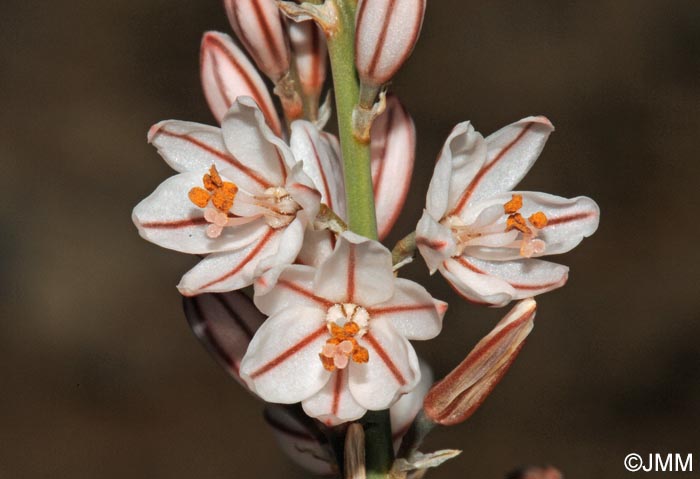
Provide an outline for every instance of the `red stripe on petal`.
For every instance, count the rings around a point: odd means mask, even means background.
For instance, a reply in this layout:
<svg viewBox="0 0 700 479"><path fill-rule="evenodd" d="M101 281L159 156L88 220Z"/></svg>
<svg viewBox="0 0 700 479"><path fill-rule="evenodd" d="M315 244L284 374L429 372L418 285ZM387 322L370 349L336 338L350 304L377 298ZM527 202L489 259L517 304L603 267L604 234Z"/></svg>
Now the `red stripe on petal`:
<svg viewBox="0 0 700 479"><path fill-rule="evenodd" d="M276 231L275 229L269 228L268 232L263 237L255 247L234 269L222 276L214 280L207 283L199 288L201 290L210 287L215 284L222 282L238 273L258 254L274 235Z"/></svg>
<svg viewBox="0 0 700 479"><path fill-rule="evenodd" d="M331 413L336 416L339 410L340 404L340 398L342 391L344 369L337 369L336 376L334 386L333 397L332 402Z"/></svg>
<svg viewBox="0 0 700 479"><path fill-rule="evenodd" d="M320 174L322 179L324 191L325 196L328 207L332 210L334 209L333 201L325 169L323 168L318 151L315 144L312 140L311 136L306 128L304 128L304 132L306 135L311 146L313 152L313 156L318 168Z"/></svg>
<svg viewBox="0 0 700 479"><path fill-rule="evenodd" d="M593 212L583 212L557 217L547 217L547 224L542 229L552 226L565 223L589 218L593 218L598 215Z"/></svg>
<svg viewBox="0 0 700 479"><path fill-rule="evenodd" d="M530 285L521 283L514 283L509 281L504 278L500 278L511 286L516 289L528 291L532 291L549 288L558 285L562 285L567 281L568 277L566 275L563 279L547 283L535 284ZM462 257L454 258L459 264L472 271L478 274L493 276L495 276L478 268Z"/></svg>
<svg viewBox="0 0 700 479"><path fill-rule="evenodd" d="M251 2L259 27L262 29L263 37L267 45L267 50L272 53L275 61L279 64L284 62L284 52L280 52L274 40L271 26L267 23L265 15L257 1Z"/></svg>
<svg viewBox="0 0 700 479"><path fill-rule="evenodd" d="M415 304L413 305L391 306L375 308L367 308L368 313L372 316L376 316L384 314L391 314L401 312L406 312L426 310L435 310L435 304Z"/></svg>
<svg viewBox="0 0 700 479"><path fill-rule="evenodd" d="M200 226L208 224L208 223L204 217L198 217L200 218L195 218L183 220L169 221L140 223L140 227L151 229L176 229L196 226Z"/></svg>
<svg viewBox="0 0 700 479"><path fill-rule="evenodd" d="M191 136L186 134L182 134L169 131L162 127L157 133L184 140L198 147L215 156L221 160L240 170L244 174L248 176L254 181L266 189L272 186L272 184L252 170L241 163L228 153L222 152Z"/></svg>
<svg viewBox="0 0 700 479"><path fill-rule="evenodd" d="M356 258L355 244L350 243L349 246L348 261L347 284L347 302L351 303L354 301L356 286L355 280Z"/></svg>
<svg viewBox="0 0 700 479"><path fill-rule="evenodd" d="M380 35L375 46L374 52L367 69L367 75L373 78L381 56L385 49L384 46L388 32L388 28L392 17L395 11L394 6L397 0L390 0L387 8L388 14L385 16Z"/></svg>
<svg viewBox="0 0 700 479"><path fill-rule="evenodd" d="M324 334L328 333L327 327L325 324L318 329L304 338L300 341L283 352L252 373L251 372L250 378L255 379L275 368L294 355L302 350L318 338Z"/></svg>
<svg viewBox="0 0 700 479"><path fill-rule="evenodd" d="M470 183L460 198L457 204L449 215L456 215L460 214L462 210L478 185L483 178L506 154L509 151L525 136L535 123L535 121L527 124L514 140L513 140L501 150L491 162L483 166Z"/></svg>
<svg viewBox="0 0 700 479"><path fill-rule="evenodd" d="M312 300L327 308L331 307L333 303L325 299L320 297L290 281L283 279L279 279L277 285L283 287L284 287L300 294L307 298Z"/></svg>
<svg viewBox="0 0 700 479"><path fill-rule="evenodd" d="M446 241L438 240L432 240L428 238L422 237L416 237L416 244L419 245L425 246L432 249L437 251L441 250L446 247L448 243Z"/></svg>
<svg viewBox="0 0 700 479"><path fill-rule="evenodd" d="M367 333L362 339L367 341L387 367L391 373L400 385L403 386L408 383L399 369L376 339L372 335L371 333Z"/></svg>

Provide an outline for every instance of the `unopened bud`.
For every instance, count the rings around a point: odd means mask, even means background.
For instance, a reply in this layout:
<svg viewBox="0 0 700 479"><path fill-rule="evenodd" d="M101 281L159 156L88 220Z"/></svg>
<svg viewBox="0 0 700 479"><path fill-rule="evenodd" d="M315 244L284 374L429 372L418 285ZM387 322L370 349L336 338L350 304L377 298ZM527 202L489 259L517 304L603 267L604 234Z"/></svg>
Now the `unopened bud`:
<svg viewBox="0 0 700 479"><path fill-rule="evenodd" d="M242 384L239 374L239 366L253 336L265 319L265 317L247 296L239 292L221 293L209 293L191 297L183 297L183 303L184 311L188 322L194 334L225 370L235 379Z"/></svg>
<svg viewBox="0 0 700 479"><path fill-rule="evenodd" d="M289 22L289 36L294 56L295 64L300 84L304 95L318 99L324 84L326 76L326 59L327 49L325 39L318 26L313 21Z"/></svg>
<svg viewBox="0 0 700 479"><path fill-rule="evenodd" d="M276 83L289 69L289 51L282 19L275 0L225 0L224 2L227 14L232 27L237 36L254 60L258 67L262 71Z"/></svg>
<svg viewBox="0 0 700 479"><path fill-rule="evenodd" d="M360 0L357 11L356 24L356 65L363 84L378 87L388 82L409 56L416 42L420 32L426 5L426 0Z"/></svg>
<svg viewBox="0 0 700 479"><path fill-rule="evenodd" d="M251 96L263 113L270 128L279 136L281 132L281 124L268 90L263 80L256 69L241 50L228 35L216 32L206 32L202 40L200 54L200 71L203 88L206 98L212 112L219 123L239 96Z"/></svg>
<svg viewBox="0 0 700 479"><path fill-rule="evenodd" d="M516 357L533 327L536 305L534 299L526 299L519 302L497 325L490 333L479 342L462 363L431 389L424 402L425 414L434 422L444 425L453 425L465 421L474 413L502 378Z"/></svg>

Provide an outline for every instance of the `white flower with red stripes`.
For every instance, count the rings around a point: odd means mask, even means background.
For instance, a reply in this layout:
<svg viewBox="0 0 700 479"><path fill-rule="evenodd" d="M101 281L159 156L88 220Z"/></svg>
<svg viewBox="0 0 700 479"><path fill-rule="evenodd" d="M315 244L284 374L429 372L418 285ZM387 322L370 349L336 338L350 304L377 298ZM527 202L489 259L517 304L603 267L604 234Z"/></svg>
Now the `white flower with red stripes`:
<svg viewBox="0 0 700 479"><path fill-rule="evenodd" d="M183 277L177 288L185 295L236 290L251 284L255 278L271 267L293 263L302 245L305 227L317 216L321 197L310 178L302 171L302 164L291 148L271 131L254 100L240 96L223 119L221 129L201 124L172 120L159 123L149 131L149 141L154 144L167 163L180 173L165 181L133 210L133 220L144 238L161 246L183 252L207 256Z"/></svg>
<svg viewBox="0 0 700 479"><path fill-rule="evenodd" d="M331 425L358 419L368 410L382 410L388 408L402 395L414 389L420 380L420 368L415 352L408 341L432 339L440 332L446 303L433 299L423 287L411 281L395 277L392 268L391 253L378 242L345 231L339 238L335 250L318 267L295 265L285 267L271 288L265 275L257 280L255 302L259 309L269 317L256 333L241 364L240 376L255 393L268 402L289 404L301 401L306 413Z"/></svg>
<svg viewBox="0 0 700 479"><path fill-rule="evenodd" d="M485 138L467 122L458 124L446 140L436 166L428 191L426 208L416 230L416 243L432 273L439 270L457 292L470 301L501 307L512 300L526 298L552 290L566 284L568 267L534 258L545 255L565 253L596 231L599 220L599 208L594 201L586 197L567 199L543 193L511 191L534 164L554 128L547 118L539 116L526 118L507 126Z"/></svg>

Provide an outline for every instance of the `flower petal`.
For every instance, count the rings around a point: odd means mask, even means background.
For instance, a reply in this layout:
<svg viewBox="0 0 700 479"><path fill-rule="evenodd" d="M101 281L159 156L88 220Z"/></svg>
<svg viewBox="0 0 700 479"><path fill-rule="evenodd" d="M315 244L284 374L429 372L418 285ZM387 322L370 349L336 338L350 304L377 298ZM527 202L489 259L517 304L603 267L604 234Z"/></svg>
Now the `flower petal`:
<svg viewBox="0 0 700 479"><path fill-rule="evenodd" d="M240 363L254 334L266 318L255 306L249 298L239 291L222 294L205 294L189 298L183 298L183 304L186 318L195 335L216 360L230 375L243 384L239 374Z"/></svg>
<svg viewBox="0 0 700 479"><path fill-rule="evenodd" d="M210 108L219 124L237 97L242 96L252 97L263 113L270 127L276 135L281 136L281 127L280 120L266 86L264 82L253 65L228 35L222 33L210 31L206 32L202 40L200 52L200 74L204 92Z"/></svg>
<svg viewBox="0 0 700 479"><path fill-rule="evenodd" d="M379 240L384 239L389 233L401 211L408 193L414 165L416 140L414 123L408 112L394 95L387 95L386 111L374 121L371 131L371 164Z"/></svg>
<svg viewBox="0 0 700 479"><path fill-rule="evenodd" d="M444 262L441 271L457 290L468 299L476 302L487 303L493 306L502 306L515 299L522 299L544 293L563 286L568 278L568 267L554 263L535 259L526 259L510 261L490 261L482 260L471 257L462 256Z"/></svg>
<svg viewBox="0 0 700 479"><path fill-rule="evenodd" d="M326 76L326 64L327 48L324 36L313 20L303 22L288 22L289 37L294 55L296 70L304 95L319 98Z"/></svg>
<svg viewBox="0 0 700 479"><path fill-rule="evenodd" d="M150 195L139 203L133 210L132 219L143 238L160 246L178 251L194 254L204 254L241 248L251 243L263 235L267 227L261 219L244 225L228 228L217 238L209 238L206 233L206 229L209 224L204 217L204 210L193 204L187 195L190 189L201 184L204 172L182 173L168 178Z"/></svg>
<svg viewBox="0 0 700 479"><path fill-rule="evenodd" d="M230 169L236 173L229 172L229 176L239 187L251 192L259 192L274 185L254 169L240 162L229 153L225 147L221 130L216 127L190 122L174 120L165 120L151 127L148 134L148 141L157 147L159 153L172 168L179 172L198 171L207 170L214 164L220 172Z"/></svg>
<svg viewBox="0 0 700 479"><path fill-rule="evenodd" d="M321 199L321 193L316 188L312 180L303 170L303 163L297 162L291 170L285 187L290 195L303 209L297 214L308 224L312 224L319 212Z"/></svg>
<svg viewBox="0 0 700 479"><path fill-rule="evenodd" d="M374 85L386 84L410 55L420 33L426 5L426 0L360 0L357 8L355 44L357 69L363 82Z"/></svg>
<svg viewBox="0 0 700 479"><path fill-rule="evenodd" d="M358 419L364 415L367 410L356 402L351 393L348 385L349 369L337 369L333 374L328 382L319 392L302 402L302 406L304 410L308 415L317 419L328 426L335 426L342 423Z"/></svg>
<svg viewBox="0 0 700 479"><path fill-rule="evenodd" d="M426 209L416 228L416 244L419 251L428 265L431 275L437 270L443 261L454 255L456 251L456 244L454 238L450 229L436 221Z"/></svg>
<svg viewBox="0 0 700 479"><path fill-rule="evenodd" d="M357 304L368 307L387 301L394 294L394 279L392 268L391 253L378 242L364 238L348 231L339 236L335 250L327 260L318 268L314 282L314 291L320 296L337 303L345 302Z"/></svg>
<svg viewBox="0 0 700 479"><path fill-rule="evenodd" d="M345 212L345 193L342 172L336 160L331 154L332 148L322 136L318 128L310 122L304 121L294 121L291 126L291 134L290 145L296 159L303 162L303 170L311 179L321 195L321 201L331 208L337 214Z"/></svg>
<svg viewBox="0 0 700 479"><path fill-rule="evenodd" d="M186 296L191 296L205 292L226 292L242 288L253 283L258 264L262 259L275 254L279 246L282 230L277 230L267 227L264 233L254 242L245 247L232 251L211 254L202 260L193 268L183 276L178 287L181 293Z"/></svg>
<svg viewBox="0 0 700 479"><path fill-rule="evenodd" d="M250 388L266 401L271 402L289 404L301 401L312 396L325 386L331 375L325 370L318 355L328 336L324 312L316 308L296 307L287 309L268 318L255 335L241 364L240 373Z"/></svg>
<svg viewBox="0 0 700 479"><path fill-rule="evenodd" d="M389 320L397 332L410 340L423 340L432 339L440 333L442 326L442 320L447 308L447 303L435 299L419 284L403 278L396 278L394 294L391 299L368 309L372 319L381 318Z"/></svg>
<svg viewBox="0 0 700 479"><path fill-rule="evenodd" d="M313 421L309 417L305 422L288 411L288 407L269 404L265 409L264 416L267 423L271 428L274 436L283 452L298 465L317 476L332 476L335 470L335 461L333 453L326 439Z"/></svg>
<svg viewBox="0 0 700 479"><path fill-rule="evenodd" d="M430 183L427 195L426 210L438 221L447 215L449 210L457 203L464 192L466 187L486 161L487 145L480 133L476 132L470 122L464 122L455 126L444 144L435 167L434 173Z"/></svg>
<svg viewBox="0 0 700 479"><path fill-rule="evenodd" d="M520 195L523 200L523 206L519 211L525 219L537 212L543 212L547 219L547 225L537 231L537 238L543 240L546 245L544 251L533 256L540 256L563 253L569 251L579 244L584 238L590 236L596 231L599 221L599 207L592 199L585 197L579 197L568 199L544 193L534 192L506 192L473 205L464 210L462 217L467 224L471 223L481 210L500 206L511 199L513 195ZM504 261L521 258L517 244L512 247L494 247L483 241L476 247L471 246L464 251L469 255L482 259ZM505 232L506 215L502 215L500 222ZM482 239L488 239L491 235L485 235ZM470 245L478 243L470 241Z"/></svg>
<svg viewBox="0 0 700 479"><path fill-rule="evenodd" d="M410 391L417 385L420 378L420 370L418 360L414 350L406 338L397 332L388 320L380 318L371 320L370 330L358 340L359 344L367 349L369 353L369 361L365 363L359 363L351 362L350 367L349 385L352 395L359 404L370 410L380 410L389 408L401 395Z"/></svg>
<svg viewBox="0 0 700 479"><path fill-rule="evenodd" d="M296 306L313 307L326 311L333 303L319 296L314 292L313 284L315 269L309 266L297 265L292 265L285 268L279 275L273 288L266 288L266 275L261 276L256 282L255 303L259 309L269 315L275 314L285 309Z"/></svg>
<svg viewBox="0 0 700 479"><path fill-rule="evenodd" d="M453 214L459 215L464 208L477 201L513 189L527 173L539 156L549 136L554 128L547 118L540 116L535 117L528 117L505 127L490 135L485 139L488 146L487 160L470 180L459 199L454 205L452 209Z"/></svg>
<svg viewBox="0 0 700 479"><path fill-rule="evenodd" d="M291 151L287 145L269 129L263 115L253 99L249 97L238 97L222 121L222 131L224 142L228 151L242 163L260 175L272 186L281 186L285 184L288 170L295 162Z"/></svg>
<svg viewBox="0 0 700 479"><path fill-rule="evenodd" d="M393 439L396 441L405 435L419 411L423 408L423 401L425 396L432 385L434 377L432 371L429 366L425 361L419 359L421 378L417 386L411 391L404 395L393 404L390 409L390 413Z"/></svg>
<svg viewBox="0 0 700 479"><path fill-rule="evenodd" d="M257 66L261 70L275 82L289 70L289 53L282 21L276 2L265 0L225 0L224 5L233 30L253 58Z"/></svg>
<svg viewBox="0 0 700 479"><path fill-rule="evenodd" d="M305 233L303 244L301 249L297 258L297 263L318 268L334 250L336 242L336 238L334 233L328 230L312 230L308 229Z"/></svg>

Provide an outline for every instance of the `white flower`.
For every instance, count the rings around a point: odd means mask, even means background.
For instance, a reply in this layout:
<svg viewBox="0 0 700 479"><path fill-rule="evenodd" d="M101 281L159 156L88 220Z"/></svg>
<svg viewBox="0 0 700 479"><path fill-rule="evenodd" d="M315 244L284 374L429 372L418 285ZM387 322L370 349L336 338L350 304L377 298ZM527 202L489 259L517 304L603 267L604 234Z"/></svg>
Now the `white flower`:
<svg viewBox="0 0 700 479"><path fill-rule="evenodd" d="M417 357L408 340L423 340L435 337L440 331L446 304L431 297L423 287L411 281L393 277L390 252L379 243L346 232L339 237L337 247L318 268L302 265L287 266L281 273L274 287L269 289L265 275L257 280L255 302L259 309L270 317L256 333L241 364L240 373L242 378L255 393L268 402L283 403L301 402L307 414L331 424L357 419L368 410L385 410L402 395L410 391L418 384L420 373Z"/></svg>
<svg viewBox="0 0 700 479"><path fill-rule="evenodd" d="M470 301L501 307L512 300L526 298L558 288L567 281L568 267L534 258L543 255L565 253L598 228L599 209L594 201L586 197L567 199L543 193L511 191L524 176L537 159L553 127L545 117L529 117L505 127L484 139L468 122L458 124L445 142L429 187L426 209L416 229L416 243L432 273L439 270L457 292Z"/></svg>
<svg viewBox="0 0 700 479"><path fill-rule="evenodd" d="M207 256L183 277L178 287L183 295L193 295L205 292L223 292L241 288L251 284L255 278L271 267L292 263L301 248L305 227L317 214L321 197L291 149L271 131L254 101L247 97L239 97L223 120L221 129L201 124L170 120L155 125L149 133L149 138L169 165L180 173L166 180L133 210L133 220L144 238L157 244L178 251Z"/></svg>

